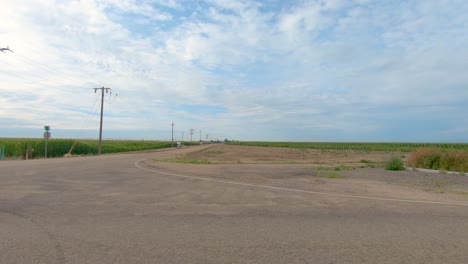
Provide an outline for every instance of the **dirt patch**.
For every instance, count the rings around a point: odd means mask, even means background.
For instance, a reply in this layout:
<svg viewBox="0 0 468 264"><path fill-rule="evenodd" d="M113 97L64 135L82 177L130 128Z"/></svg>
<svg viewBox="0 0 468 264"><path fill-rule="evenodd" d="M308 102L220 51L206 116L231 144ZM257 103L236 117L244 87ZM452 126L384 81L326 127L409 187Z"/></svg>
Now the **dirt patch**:
<svg viewBox="0 0 468 264"><path fill-rule="evenodd" d="M228 180L293 188L305 188L316 191L324 191L366 195L374 195L386 197L414 199L443 199L468 201L468 177L459 175L451 175L439 173L427 173L415 171L388 171L381 168L368 168L377 164L383 164L391 155L404 156L406 153L394 152L368 152L327 150L323 151L310 149L276 148L223 145L215 145L204 149L186 153L167 160L148 161L146 165L155 169L184 174ZM183 161L182 164L160 161Z"/></svg>
<svg viewBox="0 0 468 264"><path fill-rule="evenodd" d="M178 157L179 159L205 161L214 164L307 164L318 167L333 167L343 165L343 166L360 167L376 166L381 165L388 159L394 155L405 158L408 153L400 152L368 151L336 150L296 149L292 148L258 147L227 145L215 145L206 149L185 154Z"/></svg>

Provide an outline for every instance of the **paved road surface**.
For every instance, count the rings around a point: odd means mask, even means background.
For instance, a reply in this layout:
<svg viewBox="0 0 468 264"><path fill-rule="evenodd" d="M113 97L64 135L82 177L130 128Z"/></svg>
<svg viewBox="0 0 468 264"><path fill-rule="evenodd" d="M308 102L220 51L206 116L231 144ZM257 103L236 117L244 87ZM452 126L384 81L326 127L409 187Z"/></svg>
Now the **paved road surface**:
<svg viewBox="0 0 468 264"><path fill-rule="evenodd" d="M135 162L143 158L168 156L184 150L162 152L113 155L82 158L0 162L0 263L101 263L215 263L289 263L468 263L468 206L421 204L328 196L253 187L162 175L136 167Z"/></svg>

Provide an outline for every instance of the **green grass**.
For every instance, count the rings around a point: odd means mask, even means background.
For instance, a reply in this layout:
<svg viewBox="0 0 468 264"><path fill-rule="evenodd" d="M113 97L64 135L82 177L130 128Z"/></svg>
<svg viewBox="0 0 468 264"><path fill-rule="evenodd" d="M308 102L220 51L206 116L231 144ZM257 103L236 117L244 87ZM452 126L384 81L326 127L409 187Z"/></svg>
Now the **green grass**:
<svg viewBox="0 0 468 264"><path fill-rule="evenodd" d="M332 172L328 170L332 169L334 168L320 168L306 167L305 170L310 172L313 171L317 171L317 176L319 177L323 177L333 179L339 178L343 178L345 177L341 174L337 172Z"/></svg>
<svg viewBox="0 0 468 264"><path fill-rule="evenodd" d="M0 146L5 145L5 159L13 159L24 158L28 146L34 149L34 158L40 158L44 157L44 139L13 138L0 138ZM163 141L139 140L103 140L102 145L102 154L135 151L167 148L171 148L171 142ZM48 157L61 157L68 152L75 141L72 139L50 139L48 142ZM98 151L98 140L79 140L71 155L96 155ZM184 144L186 145L191 144L186 142Z"/></svg>
<svg viewBox="0 0 468 264"><path fill-rule="evenodd" d="M226 144L250 146L275 147L286 147L302 149L336 150L372 151L393 151L410 152L422 147L432 147L441 149L464 150L468 150L468 143L400 143L366 142L271 142L249 141L243 142L239 141L233 142L226 142Z"/></svg>
<svg viewBox="0 0 468 264"><path fill-rule="evenodd" d="M343 178L343 175L342 175L338 173L335 173L331 172L327 174L327 178L333 179L338 178Z"/></svg>
<svg viewBox="0 0 468 264"><path fill-rule="evenodd" d="M354 170L357 168L353 167L352 167L341 165L334 167L334 169L332 170L337 171L350 170Z"/></svg>
<svg viewBox="0 0 468 264"><path fill-rule="evenodd" d="M204 153L209 154L222 154L225 152L221 151L207 151Z"/></svg>
<svg viewBox="0 0 468 264"><path fill-rule="evenodd" d="M325 167L321 166L319 167L307 167L306 169L310 170L313 171L311 170L322 171L329 171L335 169L332 167Z"/></svg>

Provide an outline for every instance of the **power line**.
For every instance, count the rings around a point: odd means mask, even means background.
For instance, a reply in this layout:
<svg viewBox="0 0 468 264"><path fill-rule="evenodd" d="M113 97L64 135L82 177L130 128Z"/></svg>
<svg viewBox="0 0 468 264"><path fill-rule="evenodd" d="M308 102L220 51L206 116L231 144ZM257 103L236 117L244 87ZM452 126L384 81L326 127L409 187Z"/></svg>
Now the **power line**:
<svg viewBox="0 0 468 264"><path fill-rule="evenodd" d="M14 72L7 72L0 70L0 76L4 75L9 77L10 78L8 79L13 80L7 83L11 85L13 81L18 87L18 85L26 87L28 86L35 87L40 84L43 87L50 87L54 89L59 88L65 88L67 89L63 91L72 91L76 88L70 89L69 89L62 84L56 82L46 78L42 77L42 80L36 77L30 73L30 76L24 75L19 75L18 73ZM6 80L2 78L4 80L0 81L1 82L7 82Z"/></svg>
<svg viewBox="0 0 468 264"><path fill-rule="evenodd" d="M48 75L57 76L57 71L49 67L44 64L32 59L25 56L17 52L15 52L14 56L24 63L29 65L35 70L40 70L44 73L47 73ZM65 82L58 83L55 79L53 80L44 76L46 74L41 74L38 72L27 72L27 77L34 76L37 80L30 81L31 83L40 82L39 80L44 80L58 86L63 86L64 83L70 83L74 84L78 82L74 77L73 79L63 75L60 76L60 79ZM4 51L9 51L13 52L7 45L7 48L0 48L3 53L7 53ZM23 80L26 78L23 76L19 76L10 72L8 74L15 75ZM96 80L92 81L96 83ZM47 84L48 87L51 84ZM10 66L12 65L8 63Z"/></svg>
<svg viewBox="0 0 468 264"><path fill-rule="evenodd" d="M25 75L18 75L18 72L8 72L2 71L1 73L5 74L6 75L11 75L15 76L21 81L33 84L42 84L42 85L51 87L52 86L58 86L63 87L65 83L60 83L48 78L35 73L29 72ZM68 85L70 84L65 84Z"/></svg>
<svg viewBox="0 0 468 264"><path fill-rule="evenodd" d="M98 105L99 97L97 97L92 107L90 112L88 113L87 117L83 123L80 129L81 130L81 134L82 136L84 132L83 132L86 127L87 127L91 116L97 111ZM78 135L77 137L74 141L67 154L70 155L78 143Z"/></svg>
<svg viewBox="0 0 468 264"><path fill-rule="evenodd" d="M56 70L52 69L45 65L37 61L19 54L15 53L20 59L23 63L30 64L28 65L34 66L34 69L43 71L43 72L48 74L51 75L56 76L58 72ZM76 83L82 81L82 78L77 79L72 77L73 78L68 77L65 73L60 75L60 79L67 82L72 83ZM92 82L96 83L98 81L94 80Z"/></svg>
<svg viewBox="0 0 468 264"><path fill-rule="evenodd" d="M40 69L45 72L48 72L49 74L56 75L57 73L57 71L53 69L52 69L48 66L31 58L29 58L17 52L14 54L21 59L21 60L27 64L33 65L34 64L35 65L35 69ZM77 81L76 79L74 80L67 77L61 76L62 79L65 79L71 82L72 83L76 83ZM93 81L96 82L96 80Z"/></svg>

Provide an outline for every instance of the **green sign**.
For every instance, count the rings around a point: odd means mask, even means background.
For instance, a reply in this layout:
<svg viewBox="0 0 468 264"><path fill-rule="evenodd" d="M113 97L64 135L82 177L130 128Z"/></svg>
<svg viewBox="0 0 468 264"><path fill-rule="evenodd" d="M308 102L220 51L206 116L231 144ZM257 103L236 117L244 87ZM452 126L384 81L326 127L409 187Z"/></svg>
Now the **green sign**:
<svg viewBox="0 0 468 264"><path fill-rule="evenodd" d="M48 131L50 130L50 126L44 126L44 128L47 132Z"/></svg>

